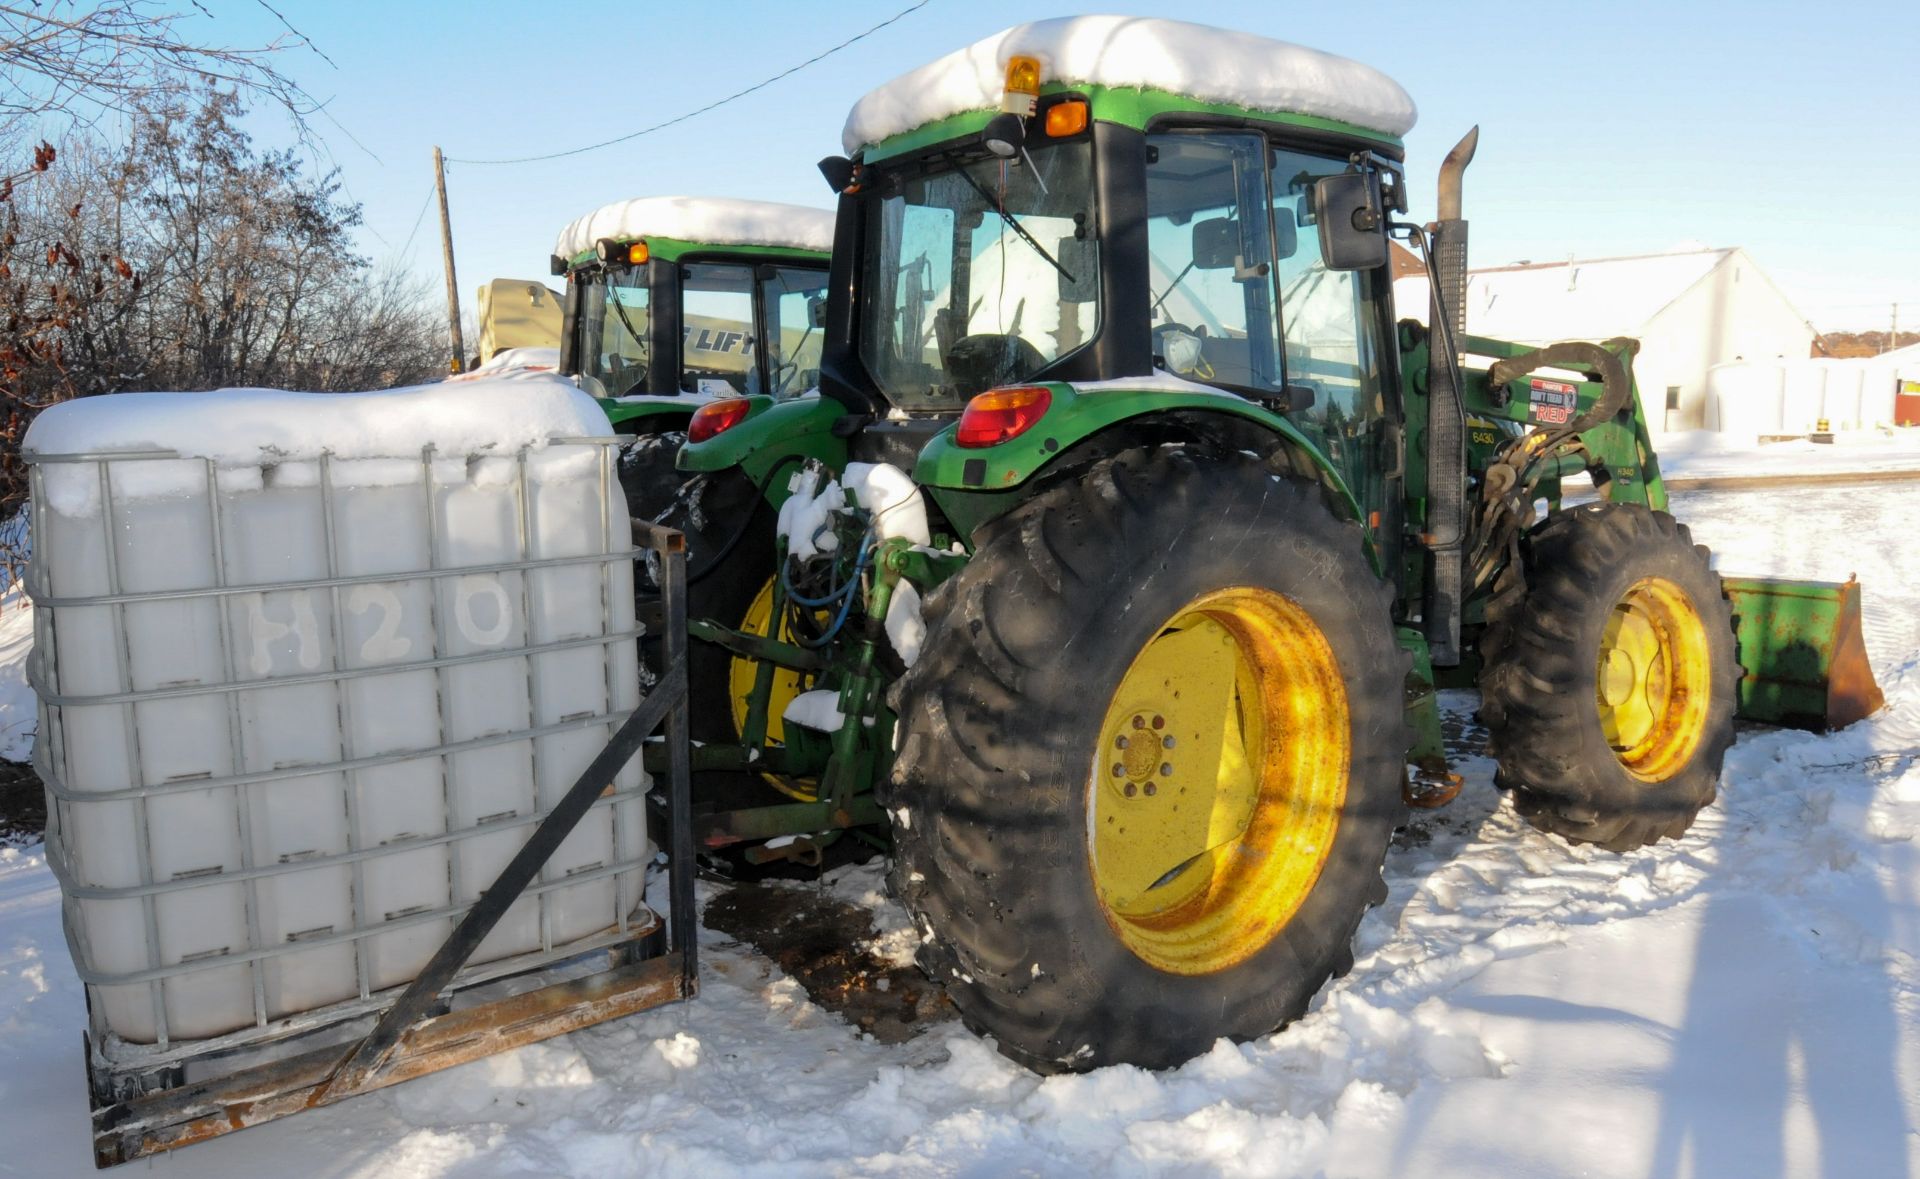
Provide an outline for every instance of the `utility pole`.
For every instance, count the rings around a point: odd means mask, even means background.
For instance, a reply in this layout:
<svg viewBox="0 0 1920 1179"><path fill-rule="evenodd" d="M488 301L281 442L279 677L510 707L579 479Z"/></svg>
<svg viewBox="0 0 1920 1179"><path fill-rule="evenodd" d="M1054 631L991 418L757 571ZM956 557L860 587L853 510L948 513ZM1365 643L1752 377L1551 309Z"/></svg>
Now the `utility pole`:
<svg viewBox="0 0 1920 1179"><path fill-rule="evenodd" d="M1892 305L1892 319L1888 345L1888 352L1898 348L1898 302L1894 301Z"/></svg>
<svg viewBox="0 0 1920 1179"><path fill-rule="evenodd" d="M442 151L436 145L433 150L433 159L442 235L444 265L446 278L451 347L452 351L450 371L456 374L462 372L464 367L464 344L461 326L459 299L454 259Z"/></svg>

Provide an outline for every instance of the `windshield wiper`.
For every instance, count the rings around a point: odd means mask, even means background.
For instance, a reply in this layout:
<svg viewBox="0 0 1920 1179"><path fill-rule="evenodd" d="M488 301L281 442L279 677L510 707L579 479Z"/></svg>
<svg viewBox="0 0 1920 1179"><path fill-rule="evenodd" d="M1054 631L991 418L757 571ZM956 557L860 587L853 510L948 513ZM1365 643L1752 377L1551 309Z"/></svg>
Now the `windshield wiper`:
<svg viewBox="0 0 1920 1179"><path fill-rule="evenodd" d="M1078 280L1051 254L1010 214L1005 211L1000 202L971 176L962 165L957 172L984 200L988 201L1005 224L1071 283L1077 284Z"/></svg>
<svg viewBox="0 0 1920 1179"><path fill-rule="evenodd" d="M627 316L624 306L616 296L614 285L609 280L606 284L606 300L613 308L617 317L631 338L639 347L639 355L640 367L643 374L648 370L650 345L633 326ZM645 375L619 396L629 395L633 388L645 383Z"/></svg>

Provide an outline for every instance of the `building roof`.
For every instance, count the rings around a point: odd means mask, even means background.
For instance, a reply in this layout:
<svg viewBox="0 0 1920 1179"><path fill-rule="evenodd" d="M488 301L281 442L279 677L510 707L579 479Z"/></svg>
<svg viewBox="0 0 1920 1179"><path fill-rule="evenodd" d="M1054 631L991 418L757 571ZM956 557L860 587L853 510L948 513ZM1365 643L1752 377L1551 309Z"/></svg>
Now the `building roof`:
<svg viewBox="0 0 1920 1179"><path fill-rule="evenodd" d="M831 211L782 203L725 198L674 196L631 199L608 205L573 221L559 234L553 253L568 260L593 247L599 239L632 240L649 236L666 237L713 245L754 245L831 252L835 216Z"/></svg>
<svg viewBox="0 0 1920 1179"><path fill-rule="evenodd" d="M1268 111L1314 115L1398 137L1413 127L1417 112L1408 92L1377 69L1332 54L1257 35L1171 20L1123 16L1083 16L1030 22L1003 31L910 72L865 95L852 109L843 131L843 147L850 154L889 137L962 112L999 108L1008 60L1016 54L1039 59L1042 82L1158 89L1194 99Z"/></svg>
<svg viewBox="0 0 1920 1179"><path fill-rule="evenodd" d="M1526 262L1469 271L1466 323L1473 333L1525 343L1638 335L1655 316L1734 253L1736 248L1691 249L1669 253L1543 263ZM1396 302L1404 315L1427 306L1427 284L1423 275L1396 280Z"/></svg>

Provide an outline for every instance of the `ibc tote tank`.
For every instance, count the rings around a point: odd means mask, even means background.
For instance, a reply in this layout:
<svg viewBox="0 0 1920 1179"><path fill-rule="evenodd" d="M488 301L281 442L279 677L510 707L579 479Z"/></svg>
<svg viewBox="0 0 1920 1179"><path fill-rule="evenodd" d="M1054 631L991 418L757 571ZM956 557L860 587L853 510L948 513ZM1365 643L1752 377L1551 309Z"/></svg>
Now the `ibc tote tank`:
<svg viewBox="0 0 1920 1179"><path fill-rule="evenodd" d="M137 1045L265 1033L273 1022L406 983L639 700L630 538L605 415L566 381L536 375L349 396L246 390L103 396L53 406L29 430L36 638L29 671L42 703L36 762L49 791L48 857L61 883L70 946L97 1029ZM641 901L647 860L642 773L630 763L476 955L470 973L507 973L622 939Z"/></svg>
<svg viewBox="0 0 1920 1179"><path fill-rule="evenodd" d="M1782 417L1783 432L1796 434L1812 432L1823 413L1826 366L1824 362L1815 360L1797 360L1786 365Z"/></svg>
<svg viewBox="0 0 1920 1179"><path fill-rule="evenodd" d="M1779 366L1758 362L1734 362L1716 366L1708 371L1708 384L1711 402L1716 414L1714 429L1723 434L1751 439L1780 431L1784 376Z"/></svg>

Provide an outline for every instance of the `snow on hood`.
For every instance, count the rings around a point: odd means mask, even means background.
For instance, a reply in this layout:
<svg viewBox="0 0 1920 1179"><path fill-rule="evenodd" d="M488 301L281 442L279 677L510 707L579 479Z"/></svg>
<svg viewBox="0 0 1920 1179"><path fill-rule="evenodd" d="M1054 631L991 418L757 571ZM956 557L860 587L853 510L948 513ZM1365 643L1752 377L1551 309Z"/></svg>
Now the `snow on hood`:
<svg viewBox="0 0 1920 1179"><path fill-rule="evenodd" d="M1413 127L1417 111L1406 90L1377 70L1345 58L1261 36L1172 20L1118 16L1083 16L1039 21L1013 27L910 72L867 94L854 105L843 131L843 147L849 153L955 113L999 107L1007 60L1016 53L1039 58L1044 82L1159 89L1207 102L1229 103L1254 109L1321 116L1397 137Z"/></svg>
<svg viewBox="0 0 1920 1179"><path fill-rule="evenodd" d="M323 452L340 459L417 457L429 442L442 455L511 454L523 448L542 448L553 438L609 435L612 427L597 403L565 378L523 368L508 375L364 393L315 393L268 389L228 389L200 392L140 392L87 397L58 404L42 412L29 427L23 449L30 455L166 450L184 457L209 459L224 468L318 458Z"/></svg>
<svg viewBox="0 0 1920 1179"><path fill-rule="evenodd" d="M587 250L602 238L629 239L658 236L717 245L751 245L793 248L829 252L832 247L834 214L827 210L781 203L722 198L676 196L639 198L607 205L573 221L559 235L553 253L568 260Z"/></svg>

